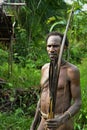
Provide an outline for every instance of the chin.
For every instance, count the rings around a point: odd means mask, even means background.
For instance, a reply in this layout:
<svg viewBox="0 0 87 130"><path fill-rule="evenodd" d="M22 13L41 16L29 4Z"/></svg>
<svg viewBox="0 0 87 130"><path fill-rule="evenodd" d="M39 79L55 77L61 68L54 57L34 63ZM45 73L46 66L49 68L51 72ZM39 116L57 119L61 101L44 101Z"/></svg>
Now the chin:
<svg viewBox="0 0 87 130"><path fill-rule="evenodd" d="M51 62L52 61L55 61L57 59L53 57L50 57Z"/></svg>

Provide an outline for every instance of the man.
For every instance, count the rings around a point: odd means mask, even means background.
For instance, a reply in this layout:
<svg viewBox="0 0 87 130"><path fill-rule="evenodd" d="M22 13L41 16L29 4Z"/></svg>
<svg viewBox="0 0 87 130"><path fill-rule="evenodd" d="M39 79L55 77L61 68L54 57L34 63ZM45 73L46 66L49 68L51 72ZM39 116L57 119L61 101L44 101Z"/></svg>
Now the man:
<svg viewBox="0 0 87 130"><path fill-rule="evenodd" d="M38 113L41 113L41 120L37 130L74 130L74 128L72 118L80 109L81 105L81 100L80 83L80 74L78 68L74 65L62 59L61 64L59 78L57 86L56 100L55 109L55 114L53 119L48 119L49 106L50 102L49 89L49 69L50 63L45 64L42 68L41 86L41 88L42 90L40 99L38 103L36 112L34 120L31 126L30 130L35 130L38 123L40 114ZM60 50L61 42L62 44L63 35L57 32L52 32L49 34L48 35L46 40L47 44L47 50L49 57L51 61L56 61L54 60L58 59ZM67 38L66 38L64 50L66 50L68 46L68 42Z"/></svg>

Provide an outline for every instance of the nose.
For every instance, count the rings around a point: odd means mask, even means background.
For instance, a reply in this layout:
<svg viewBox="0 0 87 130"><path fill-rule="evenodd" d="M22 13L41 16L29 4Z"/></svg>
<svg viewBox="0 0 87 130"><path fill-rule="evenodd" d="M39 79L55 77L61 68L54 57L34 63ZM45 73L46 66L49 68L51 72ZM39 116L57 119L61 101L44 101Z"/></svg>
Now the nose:
<svg viewBox="0 0 87 130"><path fill-rule="evenodd" d="M54 52L54 47L52 45L50 48L50 52Z"/></svg>

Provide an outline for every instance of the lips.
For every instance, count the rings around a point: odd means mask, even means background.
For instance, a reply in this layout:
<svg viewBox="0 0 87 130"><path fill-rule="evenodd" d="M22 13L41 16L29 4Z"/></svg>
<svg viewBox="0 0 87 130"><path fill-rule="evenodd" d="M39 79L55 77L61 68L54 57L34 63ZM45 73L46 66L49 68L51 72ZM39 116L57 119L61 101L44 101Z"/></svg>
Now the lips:
<svg viewBox="0 0 87 130"><path fill-rule="evenodd" d="M57 54L49 54L49 57L52 58L56 58L57 56Z"/></svg>

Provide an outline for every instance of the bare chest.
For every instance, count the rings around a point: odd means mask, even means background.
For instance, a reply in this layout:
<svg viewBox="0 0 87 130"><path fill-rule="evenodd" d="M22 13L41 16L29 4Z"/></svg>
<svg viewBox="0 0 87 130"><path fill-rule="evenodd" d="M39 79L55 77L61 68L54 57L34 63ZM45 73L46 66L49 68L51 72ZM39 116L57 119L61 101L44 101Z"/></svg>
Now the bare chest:
<svg viewBox="0 0 87 130"><path fill-rule="evenodd" d="M69 85L68 81L67 70L65 68L61 68L58 82L57 87L56 100L57 98L56 103L56 107L57 105L56 109L57 107L56 113L60 112L62 107L61 104L61 102L66 101L64 102L69 102L66 100L68 99L69 101L69 93L68 95L69 91ZM48 112L49 104L50 100L49 91L49 71L48 70L44 71L47 73L43 73L41 81L42 90L41 97L41 110L46 113ZM65 99L64 96L64 95L67 95ZM69 103L66 103L66 108L67 106L67 104Z"/></svg>
<svg viewBox="0 0 87 130"><path fill-rule="evenodd" d="M68 81L67 70L65 68L61 68L60 72L57 86L57 90L61 89L61 90L67 85L69 80ZM49 69L47 69L43 74L41 79L41 83L42 89L47 88L49 88ZM55 78L57 78L56 76Z"/></svg>

